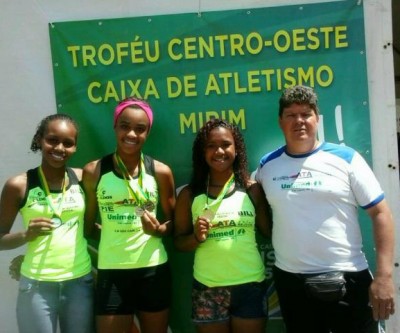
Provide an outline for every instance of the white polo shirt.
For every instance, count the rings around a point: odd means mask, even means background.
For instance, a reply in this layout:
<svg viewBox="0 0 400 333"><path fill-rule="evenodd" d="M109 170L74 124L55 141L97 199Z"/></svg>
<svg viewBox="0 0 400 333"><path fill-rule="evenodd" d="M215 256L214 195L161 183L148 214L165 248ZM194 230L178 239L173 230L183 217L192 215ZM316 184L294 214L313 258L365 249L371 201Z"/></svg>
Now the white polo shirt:
<svg viewBox="0 0 400 333"><path fill-rule="evenodd" d="M358 216L358 207L367 208L375 205L384 199L384 194L373 172L361 155L351 148L330 143L323 143L311 153L300 155L290 155L282 147L262 157L255 178L263 187L273 212L273 235L272 239L276 258L276 267L286 271L296 273L315 273L334 270L359 271L369 267L362 249L362 239Z"/></svg>

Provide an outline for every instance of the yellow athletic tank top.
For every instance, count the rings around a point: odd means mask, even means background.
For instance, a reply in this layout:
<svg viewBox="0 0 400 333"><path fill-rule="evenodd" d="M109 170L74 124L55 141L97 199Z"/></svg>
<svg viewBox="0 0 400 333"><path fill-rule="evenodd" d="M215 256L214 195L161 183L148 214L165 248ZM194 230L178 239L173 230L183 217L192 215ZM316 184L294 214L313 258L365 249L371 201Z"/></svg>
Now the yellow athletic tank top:
<svg viewBox="0 0 400 333"><path fill-rule="evenodd" d="M84 193L80 186L77 178L72 169L67 168L67 172L69 180L69 184L65 191L64 198L62 205L63 210L61 216L62 224L58 227L52 230L49 234L37 237L36 239L27 243L27 249L21 269L21 274L29 278L42 281L62 281L80 277L87 274L91 271L91 263L89 255L87 251L87 242L83 235L84 211L85 206ZM47 202L45 190L41 186L38 174L38 168L28 170L27 175L28 182L27 189L27 195L20 210L25 228L27 228L31 219L38 217L51 217L53 214ZM51 196L54 202L59 202L63 195L61 190L57 192L51 192Z"/></svg>
<svg viewBox="0 0 400 333"><path fill-rule="evenodd" d="M101 172L100 179L97 186L97 196L101 219L101 237L99 245L98 262L99 269L127 269L156 266L167 262L167 253L165 249L161 238L148 235L143 232L141 221L140 217L136 215L135 209L136 205L131 195L124 178L115 172L113 164L113 155L111 154L103 158L101 162ZM144 155L145 174L143 178L143 188L145 188L154 202L158 203L158 188L154 173L154 162L152 158ZM155 208L152 214L156 214Z"/></svg>
<svg viewBox="0 0 400 333"><path fill-rule="evenodd" d="M203 284L210 287L235 285L252 282L262 282L265 278L264 267L262 259L257 247L255 235L255 208L250 198L245 190L235 188L234 191L225 196L218 208L212 222L213 226L209 231L208 236L205 242L200 244L196 250L194 264L194 278ZM193 223L196 221L197 217L201 215L206 204L207 197L204 193L194 198L192 208ZM212 204L213 198L208 197L208 204Z"/></svg>

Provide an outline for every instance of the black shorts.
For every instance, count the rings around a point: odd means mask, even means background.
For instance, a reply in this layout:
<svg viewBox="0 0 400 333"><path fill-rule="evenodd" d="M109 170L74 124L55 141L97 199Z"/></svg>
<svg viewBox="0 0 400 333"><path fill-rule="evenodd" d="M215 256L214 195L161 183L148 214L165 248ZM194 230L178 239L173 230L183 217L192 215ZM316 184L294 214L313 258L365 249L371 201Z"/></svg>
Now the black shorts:
<svg viewBox="0 0 400 333"><path fill-rule="evenodd" d="M171 279L169 265L170 264L166 263L158 266L133 269L98 269L98 275L96 293L96 315L126 315L133 314L137 311L152 312L158 312L169 308L171 297Z"/></svg>
<svg viewBox="0 0 400 333"><path fill-rule="evenodd" d="M274 275L275 287L279 298L282 315L286 325L286 333L326 333L330 332L339 333L378 333L378 322L374 321L372 314L372 309L369 305L369 287L372 281L372 276L368 270L356 272L345 272L344 277L346 281L346 293L342 300L329 302L322 301L310 296L306 289L304 282L304 275L287 272L280 269L274 266Z"/></svg>

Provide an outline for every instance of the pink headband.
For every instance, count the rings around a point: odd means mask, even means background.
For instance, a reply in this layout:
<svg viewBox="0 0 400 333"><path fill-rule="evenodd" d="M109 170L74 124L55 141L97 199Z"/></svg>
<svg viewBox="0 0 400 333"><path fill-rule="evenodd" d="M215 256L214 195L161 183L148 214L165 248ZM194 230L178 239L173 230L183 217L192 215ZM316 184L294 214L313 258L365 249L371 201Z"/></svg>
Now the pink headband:
<svg viewBox="0 0 400 333"><path fill-rule="evenodd" d="M114 128L120 115L125 108L130 106L135 105L141 108L146 114L149 120L150 125L150 129L152 127L153 119L153 113L151 108L146 102L138 100L127 100L118 104L115 109L114 116Z"/></svg>

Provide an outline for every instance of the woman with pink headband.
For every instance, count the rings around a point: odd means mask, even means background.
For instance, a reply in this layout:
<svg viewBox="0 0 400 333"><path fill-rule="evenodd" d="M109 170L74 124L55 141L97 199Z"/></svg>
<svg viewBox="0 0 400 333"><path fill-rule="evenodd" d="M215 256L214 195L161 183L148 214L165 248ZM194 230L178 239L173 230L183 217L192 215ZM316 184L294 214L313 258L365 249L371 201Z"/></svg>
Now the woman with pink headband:
<svg viewBox="0 0 400 333"><path fill-rule="evenodd" d="M167 254L163 244L162 237L170 234L175 203L174 179L171 169L163 163L143 154L142 149L149 134L153 121L153 111L146 101L130 97L120 102L115 109L114 118L114 128L117 144L116 151L89 163L84 168L83 182L86 195L86 212L85 216L89 233L95 230L95 223L100 220L100 240L98 252L98 275L96 296L96 320L98 333L108 333L129 332L134 325L133 320L135 314L138 318L141 333L166 333L168 328L168 317L170 301L171 280ZM161 212L156 211L161 207Z"/></svg>

